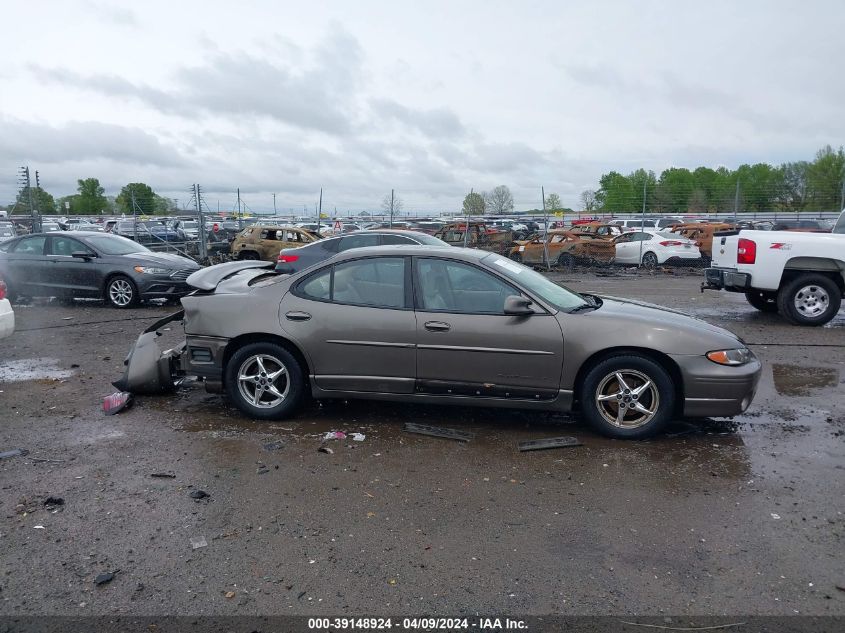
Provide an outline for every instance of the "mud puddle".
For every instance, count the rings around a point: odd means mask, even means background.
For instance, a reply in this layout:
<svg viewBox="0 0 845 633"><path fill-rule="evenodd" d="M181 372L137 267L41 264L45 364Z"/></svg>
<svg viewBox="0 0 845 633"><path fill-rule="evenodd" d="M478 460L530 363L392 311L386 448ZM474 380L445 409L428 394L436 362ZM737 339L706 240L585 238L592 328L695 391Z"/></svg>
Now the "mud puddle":
<svg viewBox="0 0 845 633"><path fill-rule="evenodd" d="M835 368L808 366L800 366L775 362L772 366L772 372L775 390L778 394L788 396L809 396L813 390L838 387L840 380L840 370Z"/></svg>

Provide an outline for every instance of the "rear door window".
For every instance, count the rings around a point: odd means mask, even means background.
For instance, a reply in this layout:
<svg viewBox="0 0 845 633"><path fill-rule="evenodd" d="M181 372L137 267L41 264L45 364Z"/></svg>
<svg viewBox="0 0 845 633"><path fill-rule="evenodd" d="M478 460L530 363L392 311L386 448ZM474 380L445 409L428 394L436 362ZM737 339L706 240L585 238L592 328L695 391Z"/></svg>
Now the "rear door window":
<svg viewBox="0 0 845 633"><path fill-rule="evenodd" d="M31 255L43 255L46 241L46 236L33 236L21 239L11 251L15 253Z"/></svg>

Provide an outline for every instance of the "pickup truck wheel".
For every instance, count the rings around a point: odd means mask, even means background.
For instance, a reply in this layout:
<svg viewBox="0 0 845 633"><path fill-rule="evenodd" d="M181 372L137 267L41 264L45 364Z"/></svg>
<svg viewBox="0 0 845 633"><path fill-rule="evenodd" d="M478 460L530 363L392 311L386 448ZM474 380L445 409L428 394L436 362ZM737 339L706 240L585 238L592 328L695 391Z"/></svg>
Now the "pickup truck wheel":
<svg viewBox="0 0 845 633"><path fill-rule="evenodd" d="M799 325L818 326L829 322L838 312L841 306L842 294L836 283L831 279L823 275L809 273L800 275L782 286L778 294L777 301L779 312L791 323Z"/></svg>
<svg viewBox="0 0 845 633"><path fill-rule="evenodd" d="M641 439L657 434L670 420L674 411L675 391L671 377L660 365L648 358L636 355L615 356L600 362L590 369L584 380L580 395L581 405L584 418L598 432L609 437L621 439Z"/></svg>
<svg viewBox="0 0 845 633"><path fill-rule="evenodd" d="M296 409L302 400L305 392L305 382L302 370L296 359L285 349L279 345L271 342L259 342L246 345L235 352L229 360L224 373L224 385L228 396L241 411L253 419L277 420L289 417Z"/></svg>
<svg viewBox="0 0 845 633"><path fill-rule="evenodd" d="M750 290L745 293L746 299L750 305L761 312L774 313L778 312L777 297L777 293L773 292L757 290Z"/></svg>

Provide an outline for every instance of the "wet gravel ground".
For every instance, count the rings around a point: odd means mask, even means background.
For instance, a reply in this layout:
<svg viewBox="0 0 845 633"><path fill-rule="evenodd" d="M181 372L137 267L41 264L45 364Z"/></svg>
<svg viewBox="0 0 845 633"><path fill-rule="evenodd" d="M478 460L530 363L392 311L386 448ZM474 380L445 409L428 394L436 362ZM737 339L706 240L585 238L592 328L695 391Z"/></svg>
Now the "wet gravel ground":
<svg viewBox="0 0 845 633"><path fill-rule="evenodd" d="M579 290L641 299L681 309L741 334L765 365L760 391L748 413L734 419L674 424L666 435L646 442L607 441L564 415L358 402L313 403L288 422L258 423L244 419L222 398L188 382L171 396L139 397L131 410L106 418L99 407L122 370L122 360L139 330L173 309L154 305L125 313L87 302L68 306L44 302L16 309L19 333L0 343L0 452L21 447L30 454L0 459L0 614L336 614L429 613L750 615L845 614L845 313L823 328L797 328L751 309L741 296L698 292L699 275L598 276L588 273L552 275ZM468 444L402 432L404 422L444 425L477 434ZM519 440L576 435L583 447L518 453ZM364 441L332 440L333 455L316 451L330 430L364 433ZM94 579L103 572L116 572L112 581L96 587ZM44 507L48 496L63 498L64 505ZM189 494L199 489L210 496L195 501Z"/></svg>

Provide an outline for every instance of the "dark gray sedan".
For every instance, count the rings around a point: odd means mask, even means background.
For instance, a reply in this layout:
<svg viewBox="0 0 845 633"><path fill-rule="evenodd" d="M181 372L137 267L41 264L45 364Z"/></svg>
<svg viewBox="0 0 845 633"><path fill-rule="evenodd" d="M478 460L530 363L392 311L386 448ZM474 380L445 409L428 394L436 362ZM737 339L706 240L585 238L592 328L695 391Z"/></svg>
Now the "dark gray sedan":
<svg viewBox="0 0 845 633"><path fill-rule="evenodd" d="M140 300L158 298L179 299L191 290L184 280L201 267L189 258L167 253L156 253L133 241L120 236L103 233L75 231L71 233L34 234L0 243L0 277L4 278L12 296L53 296L63 298L102 298L117 309L136 306Z"/></svg>
<svg viewBox="0 0 845 633"><path fill-rule="evenodd" d="M168 387L167 362L180 371L205 378L208 388L224 389L235 405L253 419L277 419L289 416L309 393L316 398L354 398L560 411L579 410L598 431L616 438L641 438L655 433L674 417L732 416L743 412L752 401L762 366L734 333L682 314L637 302L572 292L530 269L495 253L451 247L394 246L350 250L296 275L274 275L259 262L236 262L203 269L188 279L200 292L182 299L186 339L180 358L155 352L155 325L138 340L120 388L134 391Z"/></svg>

